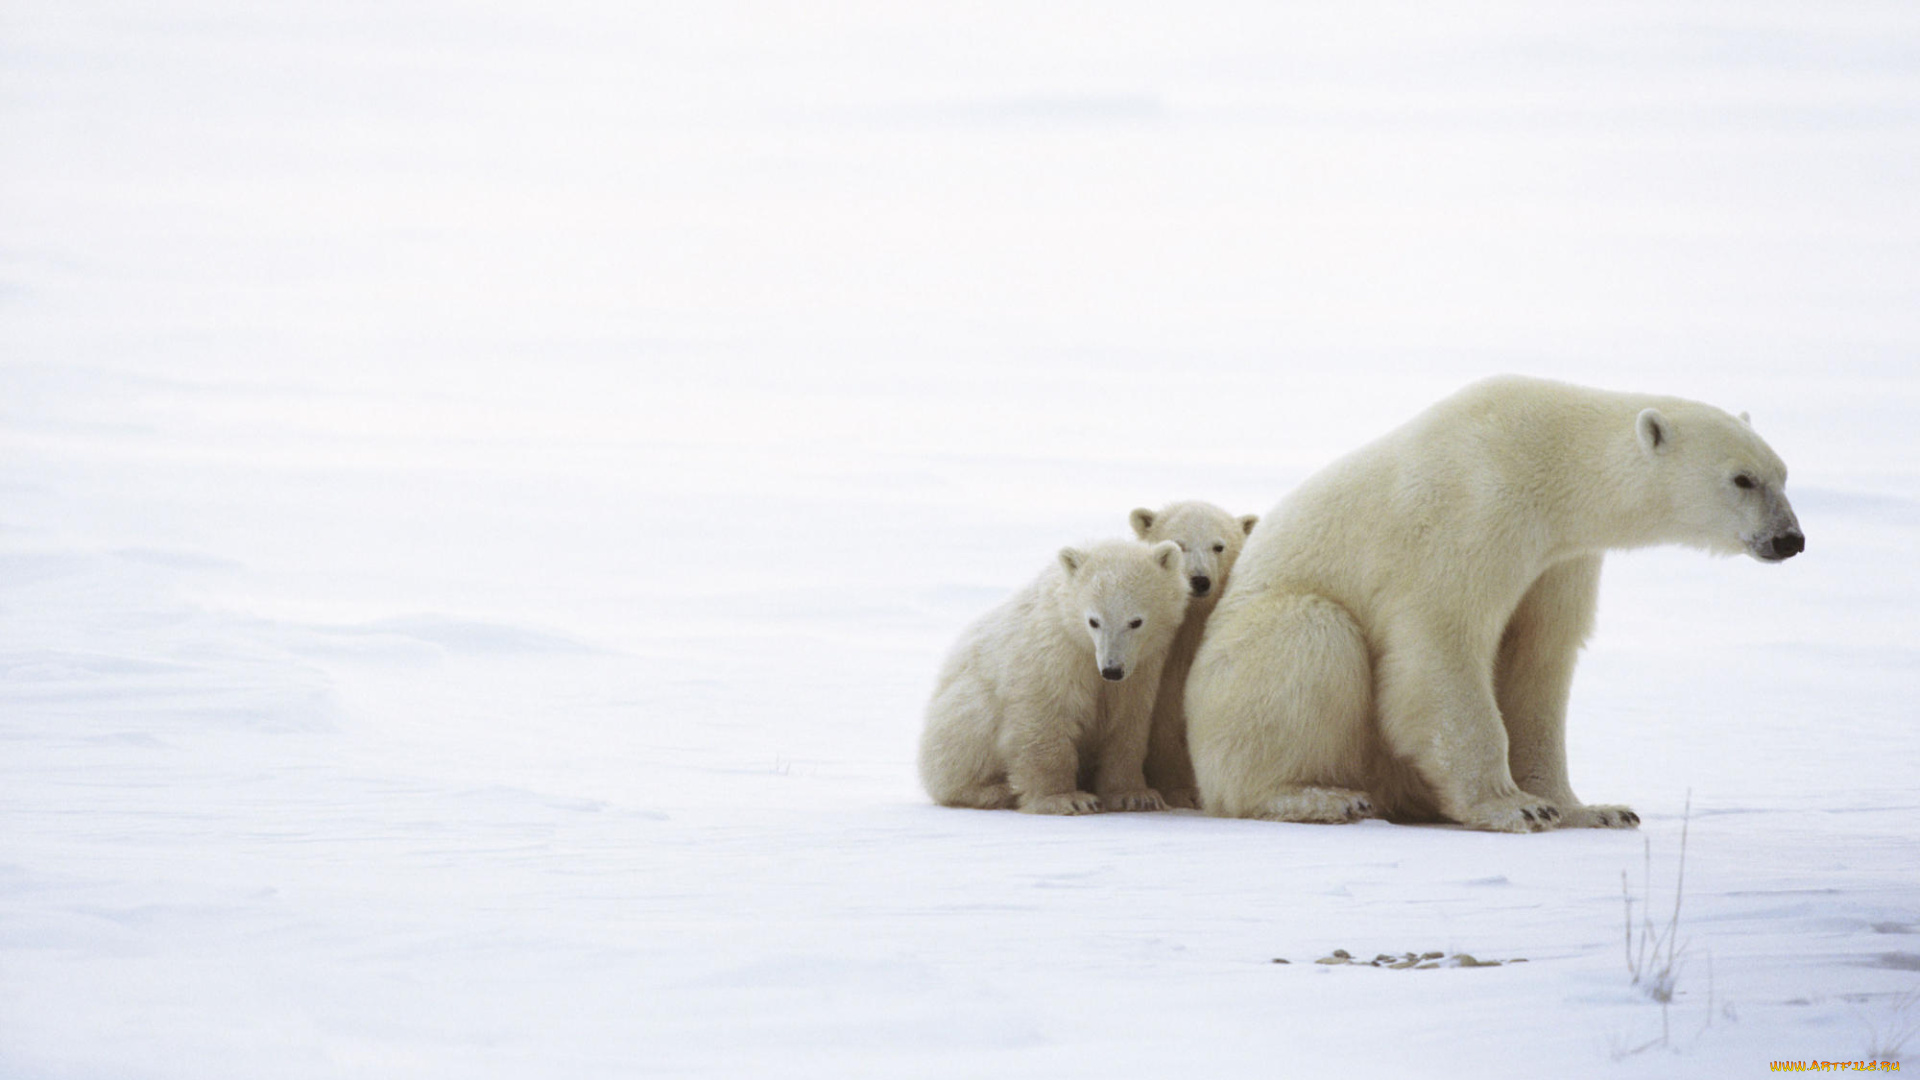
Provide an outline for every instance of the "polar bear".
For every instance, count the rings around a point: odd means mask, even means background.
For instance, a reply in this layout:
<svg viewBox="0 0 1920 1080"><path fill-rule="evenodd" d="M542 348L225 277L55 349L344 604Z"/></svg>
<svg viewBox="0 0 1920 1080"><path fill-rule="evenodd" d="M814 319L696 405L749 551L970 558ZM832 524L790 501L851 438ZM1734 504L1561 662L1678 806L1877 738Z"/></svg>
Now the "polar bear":
<svg viewBox="0 0 1920 1080"><path fill-rule="evenodd" d="M1143 777L1150 719L1161 670L1187 605L1187 581L1177 544L1117 540L1066 548L1034 582L966 629L942 667L927 713L920 754L921 779L934 800L945 805L993 809L1012 807L1031 813L1076 814L1101 810L1160 810L1166 807Z"/></svg>
<svg viewBox="0 0 1920 1080"><path fill-rule="evenodd" d="M1248 534L1259 520L1257 514L1235 517L1219 507L1200 501L1175 502L1157 511L1145 508L1131 510L1129 521L1136 536L1149 543L1171 540L1179 545L1190 591L1186 614L1163 668L1151 722L1146 769L1147 781L1171 807L1188 808L1198 807L1198 795L1187 745L1184 699L1186 680L1205 625L1221 593Z"/></svg>
<svg viewBox="0 0 1920 1080"><path fill-rule="evenodd" d="M1672 542L1776 563L1804 550L1804 536L1785 494L1786 465L1746 422L1707 405L1674 398L1610 392L1509 375L1472 385L1309 479L1257 526L1209 623L1187 683L1189 739L1204 808L1221 816L1338 823L1376 814L1396 820L1447 819L1480 829L1523 832L1559 826L1634 827L1639 818L1627 807L1584 805L1569 786L1563 725L1577 652L1591 627L1604 551Z"/></svg>

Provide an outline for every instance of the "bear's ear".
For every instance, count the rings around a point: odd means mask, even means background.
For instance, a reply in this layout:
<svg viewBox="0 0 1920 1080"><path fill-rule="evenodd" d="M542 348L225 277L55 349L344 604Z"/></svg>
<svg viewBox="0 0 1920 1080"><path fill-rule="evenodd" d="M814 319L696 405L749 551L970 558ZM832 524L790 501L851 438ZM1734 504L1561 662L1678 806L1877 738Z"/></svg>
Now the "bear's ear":
<svg viewBox="0 0 1920 1080"><path fill-rule="evenodd" d="M1058 560L1069 576L1076 574L1078 569L1086 560L1087 556L1085 552L1072 547L1063 547L1058 553Z"/></svg>
<svg viewBox="0 0 1920 1080"><path fill-rule="evenodd" d="M1145 539L1150 531L1156 516L1154 512L1145 508L1137 508L1130 512L1129 520L1132 528L1138 538Z"/></svg>
<svg viewBox="0 0 1920 1080"><path fill-rule="evenodd" d="M1664 453L1671 449L1673 438L1673 424L1658 409L1649 407L1640 412L1636 419L1636 432L1639 443L1645 453L1651 456Z"/></svg>
<svg viewBox="0 0 1920 1080"><path fill-rule="evenodd" d="M1184 573L1183 567L1178 557L1180 553L1179 543L1171 540L1159 542L1152 547L1152 554L1157 565L1164 569L1170 569L1178 573Z"/></svg>
<svg viewBox="0 0 1920 1080"><path fill-rule="evenodd" d="M1259 515L1249 514L1238 518L1243 529L1243 533L1250 534L1259 520Z"/></svg>
<svg viewBox="0 0 1920 1080"><path fill-rule="evenodd" d="M1738 417L1743 424L1751 428L1752 425L1750 415L1747 411L1743 411L1737 415Z"/></svg>

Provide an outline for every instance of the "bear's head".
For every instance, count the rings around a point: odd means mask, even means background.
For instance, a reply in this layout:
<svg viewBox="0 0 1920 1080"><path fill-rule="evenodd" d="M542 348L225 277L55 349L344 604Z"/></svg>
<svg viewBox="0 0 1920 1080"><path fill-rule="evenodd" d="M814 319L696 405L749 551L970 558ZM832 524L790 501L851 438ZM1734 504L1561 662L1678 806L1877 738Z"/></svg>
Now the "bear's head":
<svg viewBox="0 0 1920 1080"><path fill-rule="evenodd" d="M1144 647L1164 647L1180 623L1186 607L1186 587L1177 544L1165 542L1151 546L1133 541L1108 541L1082 548L1062 548L1057 557L1065 575L1064 616L1077 622L1091 640L1097 670L1108 681L1120 681L1135 669Z"/></svg>
<svg viewBox="0 0 1920 1080"><path fill-rule="evenodd" d="M1680 534L1675 539L1721 554L1746 553L1764 562L1779 562L1803 551L1805 539L1784 489L1788 469L1776 453L1754 431L1745 413L1737 418L1710 406L1681 402L1666 408L1645 408L1635 418L1635 433L1639 448L1669 497L1673 524Z"/></svg>
<svg viewBox="0 0 1920 1080"><path fill-rule="evenodd" d="M1131 528L1139 538L1149 542L1172 541L1179 546L1191 596L1195 600L1217 598L1225 586L1226 578L1259 517L1251 514L1236 518L1212 504L1196 501L1174 503L1158 511L1139 507L1130 513Z"/></svg>

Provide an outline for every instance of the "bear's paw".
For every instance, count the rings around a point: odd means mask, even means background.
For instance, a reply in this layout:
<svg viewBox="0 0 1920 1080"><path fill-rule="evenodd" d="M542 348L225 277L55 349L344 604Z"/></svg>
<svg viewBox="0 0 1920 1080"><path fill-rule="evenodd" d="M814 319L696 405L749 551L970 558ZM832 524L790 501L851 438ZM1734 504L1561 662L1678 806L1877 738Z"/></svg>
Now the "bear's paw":
<svg viewBox="0 0 1920 1080"><path fill-rule="evenodd" d="M1640 823L1639 815L1629 807L1617 805L1588 805L1570 809L1564 813L1560 827L1628 829L1637 828Z"/></svg>
<svg viewBox="0 0 1920 1080"><path fill-rule="evenodd" d="M1100 811L1100 798L1090 793L1081 790L1023 799L1019 808L1022 812L1038 814L1067 815L1089 814Z"/></svg>
<svg viewBox="0 0 1920 1080"><path fill-rule="evenodd" d="M1151 788L1143 788L1135 790L1102 793L1100 797L1100 806L1104 811L1161 811L1167 809L1167 805L1160 793Z"/></svg>
<svg viewBox="0 0 1920 1080"><path fill-rule="evenodd" d="M1161 793L1163 801L1168 809L1199 809L1200 804L1198 791L1188 788L1166 788Z"/></svg>
<svg viewBox="0 0 1920 1080"><path fill-rule="evenodd" d="M1481 830L1523 833L1546 831L1564 824L1562 812L1551 803L1523 792L1518 795L1489 800L1475 806L1467 813L1460 816L1459 820L1467 826Z"/></svg>
<svg viewBox="0 0 1920 1080"><path fill-rule="evenodd" d="M1270 798L1264 802L1252 816L1275 821L1330 824L1349 824L1375 815L1372 799L1364 792L1341 788L1325 787L1301 787Z"/></svg>

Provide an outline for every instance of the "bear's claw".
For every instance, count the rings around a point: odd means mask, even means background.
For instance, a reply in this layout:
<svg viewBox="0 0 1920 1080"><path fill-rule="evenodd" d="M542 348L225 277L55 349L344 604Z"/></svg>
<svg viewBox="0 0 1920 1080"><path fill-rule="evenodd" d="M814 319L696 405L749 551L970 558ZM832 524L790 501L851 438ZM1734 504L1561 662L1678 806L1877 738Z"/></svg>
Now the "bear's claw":
<svg viewBox="0 0 1920 1080"><path fill-rule="evenodd" d="M1374 807L1369 796L1363 792L1340 788L1301 787L1268 799L1257 812L1247 815L1268 820L1309 823L1336 824L1350 823L1374 816Z"/></svg>
<svg viewBox="0 0 1920 1080"><path fill-rule="evenodd" d="M1571 811L1565 824L1572 827L1627 829L1637 828L1640 823L1639 815L1628 807L1615 805L1583 806Z"/></svg>
<svg viewBox="0 0 1920 1080"><path fill-rule="evenodd" d="M1132 791L1104 793L1099 799L1101 809L1108 811L1162 811L1168 808L1160 793L1149 788Z"/></svg>
<svg viewBox="0 0 1920 1080"><path fill-rule="evenodd" d="M1022 812L1038 814L1067 815L1089 814L1100 811L1100 799L1093 794L1081 791L1033 797L1023 800L1019 808Z"/></svg>
<svg viewBox="0 0 1920 1080"><path fill-rule="evenodd" d="M1561 811L1553 805L1523 793L1516 797L1490 801L1458 819L1472 827L1486 830L1523 833L1546 831L1566 824Z"/></svg>
<svg viewBox="0 0 1920 1080"><path fill-rule="evenodd" d="M1198 809L1200 804L1197 791L1191 789L1169 788L1161 792L1163 801L1168 809Z"/></svg>

